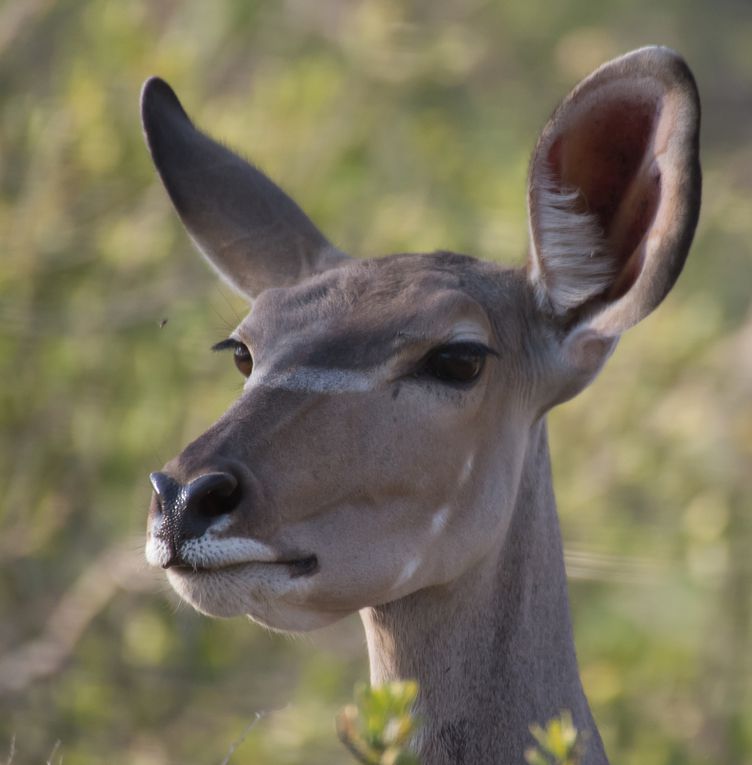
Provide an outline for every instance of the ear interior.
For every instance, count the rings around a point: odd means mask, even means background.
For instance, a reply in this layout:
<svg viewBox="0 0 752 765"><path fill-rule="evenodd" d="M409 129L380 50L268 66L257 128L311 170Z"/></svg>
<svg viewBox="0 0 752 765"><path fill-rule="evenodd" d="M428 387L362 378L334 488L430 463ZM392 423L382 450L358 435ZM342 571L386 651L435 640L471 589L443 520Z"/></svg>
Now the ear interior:
<svg viewBox="0 0 752 765"><path fill-rule="evenodd" d="M701 185L698 155L699 103L692 75L678 54L664 48L645 48L608 63L584 80L561 104L542 133L531 162L529 196L531 240L530 277L541 305L571 324L598 312L597 330L617 335L652 311L672 287L684 263L698 218Z"/></svg>
<svg viewBox="0 0 752 765"><path fill-rule="evenodd" d="M614 277L606 287L608 300L619 298L634 284L641 269L645 251L640 245L648 232L657 210L661 191L661 176L652 148L663 105L654 83L648 79L626 82L616 82L582 100L571 115L569 129L553 141L544 158L548 184L561 195L578 191L571 200L571 213L581 216L589 216L590 230L597 232L598 240L592 243L608 260L606 272Z"/></svg>

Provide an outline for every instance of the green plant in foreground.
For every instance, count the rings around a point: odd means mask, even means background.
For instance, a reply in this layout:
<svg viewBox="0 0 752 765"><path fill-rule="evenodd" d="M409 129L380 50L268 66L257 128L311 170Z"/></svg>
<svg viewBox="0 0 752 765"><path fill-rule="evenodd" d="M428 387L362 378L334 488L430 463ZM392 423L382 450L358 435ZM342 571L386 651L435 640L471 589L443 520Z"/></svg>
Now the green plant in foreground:
<svg viewBox="0 0 752 765"><path fill-rule="evenodd" d="M418 724L411 711L418 692L418 684L414 681L391 682L373 689L363 684L356 686L355 704L348 705L340 712L336 721L338 737L358 761L367 765L420 765L417 757L409 749L410 739L417 729Z"/></svg>
<svg viewBox="0 0 752 765"><path fill-rule="evenodd" d="M545 729L538 725L532 725L530 729L538 745L529 748L524 754L528 765L577 765L581 762L584 751L584 739L573 723L571 713L565 709L558 718L554 718L548 722Z"/></svg>
<svg viewBox="0 0 752 765"><path fill-rule="evenodd" d="M420 765L420 759L409 749L410 741L419 725L412 711L418 692L418 684L414 681L391 682L375 688L360 683L355 690L355 703L347 706L337 715L336 724L339 738L357 761L366 765ZM565 709L559 716L550 720L545 727L534 724L529 728L537 743L525 751L525 759L528 765L580 765L585 747L584 737L573 724L571 713Z"/></svg>

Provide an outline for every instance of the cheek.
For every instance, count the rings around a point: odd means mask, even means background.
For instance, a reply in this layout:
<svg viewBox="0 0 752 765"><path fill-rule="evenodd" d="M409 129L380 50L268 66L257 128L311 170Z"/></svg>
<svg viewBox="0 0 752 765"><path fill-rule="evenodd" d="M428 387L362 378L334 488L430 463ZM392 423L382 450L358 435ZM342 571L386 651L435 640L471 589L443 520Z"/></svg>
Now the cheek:
<svg viewBox="0 0 752 765"><path fill-rule="evenodd" d="M509 525L523 450L505 449L505 444L519 442L519 431L501 405L483 401L483 390L465 397L463 406L405 383L397 400L386 394L377 401L354 397L318 407L299 426L296 438L287 440L288 450L280 464L287 465L284 475L271 473L263 477L283 521L280 532L291 546L317 554L322 569L312 582L311 599L319 609L356 609L392 600L429 585L445 583L461 574L497 543Z"/></svg>
<svg viewBox="0 0 752 765"><path fill-rule="evenodd" d="M433 479L432 491L421 493L400 493L373 497L373 502L343 504L296 526L292 533L296 539L305 539L320 558L321 570L310 594L317 607L325 609L358 609L391 601L426 587L446 583L456 578L473 565L496 544L506 528L510 514L503 499L505 478L501 475L493 484L481 486L473 469L477 461L468 456L445 474L443 483Z"/></svg>
<svg viewBox="0 0 752 765"><path fill-rule="evenodd" d="M425 503L435 507L437 500L453 491L471 452L463 445L473 438L473 415L454 403L445 405L441 398L402 384L399 397L392 398L391 389L378 397L343 394L318 403L301 417L279 426L273 438L254 455L254 470L284 519L290 521L340 501L362 501L373 506L411 495L421 495Z"/></svg>
<svg viewBox="0 0 752 765"><path fill-rule="evenodd" d="M422 523L425 530L427 570L435 583L445 583L458 576L485 556L494 548L499 549L507 532L513 514L519 487L523 450L518 448L519 443L524 446L524 432L511 426L508 433L502 429L491 434L486 441L478 439L471 451L446 472L452 478L450 487L439 504L435 504Z"/></svg>
<svg viewBox="0 0 752 765"><path fill-rule="evenodd" d="M482 391L459 391L449 387L421 385L407 382L400 388L402 392L398 399L380 407L375 417L363 421L359 427L368 433L367 444L363 459L371 465L373 473L385 476L407 476L415 490L425 496L426 503L432 510L437 507L436 500L451 496L473 471L479 433L483 425L481 415Z"/></svg>
<svg viewBox="0 0 752 765"><path fill-rule="evenodd" d="M306 600L313 607L324 610L354 610L387 602L412 590L411 582L424 565L426 556L430 554L430 538L421 527L422 512L413 503L402 498L386 503L345 503L298 524L289 530L294 540L303 540L319 558L319 571L310 581L311 587Z"/></svg>

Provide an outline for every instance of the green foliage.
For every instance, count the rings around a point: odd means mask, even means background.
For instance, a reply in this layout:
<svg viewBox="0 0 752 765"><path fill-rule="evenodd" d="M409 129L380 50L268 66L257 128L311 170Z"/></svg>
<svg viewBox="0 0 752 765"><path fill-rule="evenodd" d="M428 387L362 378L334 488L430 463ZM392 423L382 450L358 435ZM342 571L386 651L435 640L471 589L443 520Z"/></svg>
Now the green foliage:
<svg viewBox="0 0 752 765"><path fill-rule="evenodd" d="M419 765L417 758L409 750L410 740L419 725L411 712L418 693L418 684L413 681L387 683L375 688L360 683L356 688L355 704L346 706L337 717L337 731L339 738L358 761L367 765Z"/></svg>
<svg viewBox="0 0 752 765"><path fill-rule="evenodd" d="M528 765L580 765L584 751L584 743L581 736L572 721L571 712L564 710L560 716L549 721L544 728L536 724L531 726L531 732L538 744L525 751L525 757Z"/></svg>
<svg viewBox="0 0 752 765"><path fill-rule="evenodd" d="M412 712L419 690L417 681L387 683L375 688L362 683L356 685L354 704L347 705L337 716L337 735L356 760L364 765L420 765L420 759L410 750L411 740L421 725ZM580 765L585 751L585 740L573 723L571 713L566 709L560 716L552 719L543 727L536 724L531 725L530 730L537 743L523 754L528 765Z"/></svg>

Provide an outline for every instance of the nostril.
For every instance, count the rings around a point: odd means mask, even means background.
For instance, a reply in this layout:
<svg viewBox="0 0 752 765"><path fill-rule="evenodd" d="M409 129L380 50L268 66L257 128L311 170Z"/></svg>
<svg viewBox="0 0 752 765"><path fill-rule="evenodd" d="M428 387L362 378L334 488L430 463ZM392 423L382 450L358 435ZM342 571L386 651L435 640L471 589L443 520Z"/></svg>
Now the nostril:
<svg viewBox="0 0 752 765"><path fill-rule="evenodd" d="M168 540L175 548L185 540L202 536L217 518L230 514L241 501L241 488L237 479L230 473L218 471L202 475L187 484L182 484L166 473L157 472L151 473L149 477L154 491L150 512L150 516L156 525L152 527L152 531Z"/></svg>
<svg viewBox="0 0 752 765"><path fill-rule="evenodd" d="M219 472L201 475L185 487L186 497L186 509L203 516L209 518L230 513L239 502L240 498L237 479L231 473Z"/></svg>

